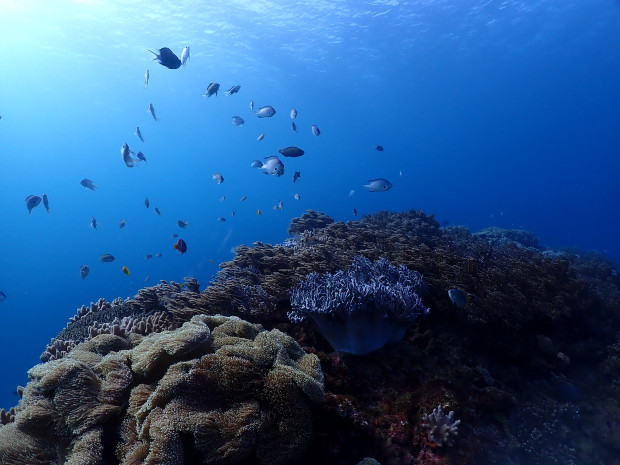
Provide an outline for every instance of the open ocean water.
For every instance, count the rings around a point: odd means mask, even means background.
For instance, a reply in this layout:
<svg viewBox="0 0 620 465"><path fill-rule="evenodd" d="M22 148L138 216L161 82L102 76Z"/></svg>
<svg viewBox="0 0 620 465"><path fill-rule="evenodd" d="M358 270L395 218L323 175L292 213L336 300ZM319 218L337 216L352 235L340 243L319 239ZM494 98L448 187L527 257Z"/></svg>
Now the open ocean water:
<svg viewBox="0 0 620 465"><path fill-rule="evenodd" d="M404 211L414 208L433 214L441 224L463 225L474 231L490 226L531 230L543 245L598 250L616 262L620 259L620 186L620 2L611 0L465 1L444 0L376 1L70 1L2 0L0 8L0 289L7 297L0 303L1 353L0 408L16 405L15 387L27 383L26 371L38 362L40 353L81 305L102 298L130 297L144 286L193 276L205 287L223 262L232 259L235 245L284 241L289 221L311 208L340 221L383 210ZM306 152L299 158L282 158L286 170L281 177L267 175L249 165L290 145ZM187 45L191 53L185 67L170 70L153 61L150 51L168 47L179 56ZM120 156L123 143L148 160L128 169ZM362 186L375 177L388 179L394 187L386 192L369 192ZM44 193L49 197L49 214L41 204L28 213L24 198ZM272 118L259 118L249 109L251 100L257 109L268 104L277 110ZM217 96L200 97L212 81L221 85ZM183 256L173 249L177 233L188 245ZM79 184L86 177L99 187L90 191ZM109 252L116 261L102 264L98 257ZM80 266L90 266L89 276L80 278ZM298 110L295 133L289 111ZM244 126L233 125L232 116L244 118ZM234 85L241 85L237 94L224 95ZM212 177L217 172L225 178L220 185ZM148 68L151 77L146 88L143 75ZM152 103L159 122L147 111ZM144 143L133 133L139 125ZM293 172L300 171L301 177L293 184ZM190 224L181 230L178 219Z"/></svg>

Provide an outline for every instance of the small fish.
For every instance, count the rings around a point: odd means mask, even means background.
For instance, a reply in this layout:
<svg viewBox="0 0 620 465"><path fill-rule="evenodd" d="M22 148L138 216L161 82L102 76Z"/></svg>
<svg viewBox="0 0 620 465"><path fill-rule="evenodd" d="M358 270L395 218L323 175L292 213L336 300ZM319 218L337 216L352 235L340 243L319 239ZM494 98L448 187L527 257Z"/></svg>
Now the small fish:
<svg viewBox="0 0 620 465"><path fill-rule="evenodd" d="M47 213L50 213L49 203L48 198L46 193L43 193L41 197L42 197L42 201Z"/></svg>
<svg viewBox="0 0 620 465"><path fill-rule="evenodd" d="M262 106L255 114L260 118L271 117L276 114L276 110L271 106Z"/></svg>
<svg viewBox="0 0 620 465"><path fill-rule="evenodd" d="M262 141L264 138L264 133L260 133L256 140L258 141Z"/></svg>
<svg viewBox="0 0 620 465"><path fill-rule="evenodd" d="M224 182L224 178L220 173L216 173L211 177L217 182L215 183L220 184Z"/></svg>
<svg viewBox="0 0 620 465"><path fill-rule="evenodd" d="M86 265L82 265L79 270L81 278L84 279L87 277L90 271L90 268Z"/></svg>
<svg viewBox="0 0 620 465"><path fill-rule="evenodd" d="M113 255L109 254L103 254L103 255L99 257L99 259L100 261L105 263L109 262L113 262L115 259L115 257Z"/></svg>
<svg viewBox="0 0 620 465"><path fill-rule="evenodd" d="M311 127L312 133L314 136L318 136L322 133L321 132L317 125L312 125Z"/></svg>
<svg viewBox="0 0 620 465"><path fill-rule="evenodd" d="M153 255L149 254L145 255L144 259L147 260L149 260L153 258Z"/></svg>
<svg viewBox="0 0 620 465"><path fill-rule="evenodd" d="M33 208L34 208L40 204L42 199L38 196L34 195L28 195L25 200L27 208L30 214Z"/></svg>
<svg viewBox="0 0 620 465"><path fill-rule="evenodd" d="M349 193L349 197L353 196L355 194L355 190L353 189L351 189Z"/></svg>
<svg viewBox="0 0 620 465"><path fill-rule="evenodd" d="M293 121L291 124L291 128L293 132L297 132L297 130L295 122Z"/></svg>
<svg viewBox="0 0 620 465"><path fill-rule="evenodd" d="M169 237L174 238L178 238L179 236L178 234L174 233Z"/></svg>
<svg viewBox="0 0 620 465"><path fill-rule="evenodd" d="M380 152L384 151L384 150L383 146L379 145L375 145L377 146L374 146L374 149L378 151L382 151Z"/></svg>
<svg viewBox="0 0 620 465"><path fill-rule="evenodd" d="M154 52L150 50L149 51L156 56L152 60L158 60L159 64L160 64L170 69L178 69L182 63L180 59L168 48L164 47L165 48L158 49L159 53Z"/></svg>
<svg viewBox="0 0 620 465"><path fill-rule="evenodd" d="M229 96L230 95L237 93L240 89L241 86L239 85L234 85L227 91L225 95Z"/></svg>
<svg viewBox="0 0 620 465"><path fill-rule="evenodd" d="M220 86L219 83L210 83L207 87L205 93L201 95L205 98L209 97L214 94L217 96L218 91Z"/></svg>
<svg viewBox="0 0 620 465"><path fill-rule="evenodd" d="M149 71L150 70L146 69L145 74L145 82L144 87L146 88L148 86L149 78L150 74L149 76Z"/></svg>
<svg viewBox="0 0 620 465"><path fill-rule="evenodd" d="M190 58L190 48L191 47L187 46L183 48L181 55L181 64L184 68L185 67L187 62Z"/></svg>
<svg viewBox="0 0 620 465"><path fill-rule="evenodd" d="M146 163L147 163L147 160L144 154L140 151L136 154L138 160L143 161Z"/></svg>
<svg viewBox="0 0 620 465"><path fill-rule="evenodd" d="M146 196L144 202L146 208L148 209L150 206L150 202L148 196Z"/></svg>
<svg viewBox="0 0 620 465"><path fill-rule="evenodd" d="M262 168L263 164L263 162L259 160L253 160L251 164L251 167L256 168Z"/></svg>
<svg viewBox="0 0 620 465"><path fill-rule="evenodd" d="M247 195L246 197L245 195L241 197L240 200L241 202L245 202L243 201L247 200Z"/></svg>
<svg viewBox="0 0 620 465"><path fill-rule="evenodd" d="M293 196L295 200L300 200L301 196L300 198L300 194L296 193L295 192L294 196Z"/></svg>
<svg viewBox="0 0 620 465"><path fill-rule="evenodd" d="M95 229L96 231L98 223L94 217L91 217L90 224L91 228Z"/></svg>
<svg viewBox="0 0 620 465"><path fill-rule="evenodd" d="M187 246L184 240L180 238L179 238L177 242L173 246L174 249L179 251L181 254L182 256L187 250Z"/></svg>
<svg viewBox="0 0 620 465"><path fill-rule="evenodd" d="M178 224L179 227L185 229L189 224L190 223L182 220L178 220L177 224Z"/></svg>
<svg viewBox="0 0 620 465"><path fill-rule="evenodd" d="M250 101L249 103L249 107L252 112L254 111L254 101Z"/></svg>
<svg viewBox="0 0 620 465"><path fill-rule="evenodd" d="M259 215L260 216L262 212L260 211L262 210L258 209L256 211L258 216Z"/></svg>
<svg viewBox="0 0 620 465"><path fill-rule="evenodd" d="M144 280L144 282L148 282L150 280L150 276L146 276Z"/></svg>
<svg viewBox="0 0 620 465"><path fill-rule="evenodd" d="M470 302L470 295L464 291L459 289L449 289L448 294L451 301L459 308L465 308Z"/></svg>
<svg viewBox="0 0 620 465"><path fill-rule="evenodd" d="M353 216L357 216L357 211L355 207L353 209Z"/></svg>
<svg viewBox="0 0 620 465"><path fill-rule="evenodd" d="M294 120L297 116L297 110L294 108L293 107L290 111L290 116L291 120Z"/></svg>
<svg viewBox="0 0 620 465"><path fill-rule="evenodd" d="M159 121L159 119L156 114L155 111L154 106L151 104L153 103L149 103L148 110L152 116L155 121Z"/></svg>
<svg viewBox="0 0 620 465"><path fill-rule="evenodd" d="M218 217L218 221L223 222L227 221L226 220L226 218L222 217Z"/></svg>
<svg viewBox="0 0 620 465"><path fill-rule="evenodd" d="M293 183L295 183L297 179L299 179L301 175L300 171L295 171L293 175Z"/></svg>
<svg viewBox="0 0 620 465"><path fill-rule="evenodd" d="M233 216L235 216L235 211L231 211L231 216L235 217Z"/></svg>
<svg viewBox="0 0 620 465"><path fill-rule="evenodd" d="M129 269L125 266L122 267L122 272L128 276L130 275L130 273Z"/></svg>
<svg viewBox="0 0 620 465"><path fill-rule="evenodd" d="M121 149L121 153L124 163L125 161L126 166L131 168L132 167L136 166L139 162L139 160L132 157L133 152L129 149L128 143L124 143Z"/></svg>
<svg viewBox="0 0 620 465"><path fill-rule="evenodd" d="M284 166L281 160L276 156L265 157L265 162L261 167L264 173L270 175L274 175L278 177L284 174Z"/></svg>
<svg viewBox="0 0 620 465"><path fill-rule="evenodd" d="M226 196L222 196L219 200L222 202L224 202L226 200Z"/></svg>
<svg viewBox="0 0 620 465"><path fill-rule="evenodd" d="M97 188L98 186L93 183L94 182L87 178L84 178L80 183L82 186L91 190L93 190Z"/></svg>
<svg viewBox="0 0 620 465"><path fill-rule="evenodd" d="M403 176L403 171L401 170L399 170L399 176L403 177L401 176Z"/></svg>
<svg viewBox="0 0 620 465"><path fill-rule="evenodd" d="M232 123L237 126L243 126L244 124L244 119L239 116L233 116L232 119Z"/></svg>
<svg viewBox="0 0 620 465"><path fill-rule="evenodd" d="M158 207L154 207L154 209L155 213L159 215L160 216L162 216L162 214Z"/></svg>
<svg viewBox="0 0 620 465"><path fill-rule="evenodd" d="M298 157L303 156L305 152L301 149L297 147L287 147L279 150L279 153L286 157Z"/></svg>
<svg viewBox="0 0 620 465"><path fill-rule="evenodd" d="M0 292L0 302L4 301L6 298L7 297L5 293L1 291Z"/></svg>
<svg viewBox="0 0 620 465"><path fill-rule="evenodd" d="M141 141L142 142L144 143L145 141L142 135L139 127L137 125L135 133Z"/></svg>
<svg viewBox="0 0 620 465"><path fill-rule="evenodd" d="M376 178L378 179L369 180L367 185L362 186L367 189L371 192L382 192L390 190L392 188L392 184L388 180L381 178Z"/></svg>
<svg viewBox="0 0 620 465"><path fill-rule="evenodd" d="M157 252L155 255L155 257L160 258L162 257L162 253L161 252Z"/></svg>
<svg viewBox="0 0 620 465"><path fill-rule="evenodd" d="M278 210L283 210L284 206L283 208L283 201L281 200L279 200L276 206Z"/></svg>
<svg viewBox="0 0 620 465"><path fill-rule="evenodd" d="M126 220L124 219L122 219L119 224L119 228L121 229L125 227L126 225Z"/></svg>

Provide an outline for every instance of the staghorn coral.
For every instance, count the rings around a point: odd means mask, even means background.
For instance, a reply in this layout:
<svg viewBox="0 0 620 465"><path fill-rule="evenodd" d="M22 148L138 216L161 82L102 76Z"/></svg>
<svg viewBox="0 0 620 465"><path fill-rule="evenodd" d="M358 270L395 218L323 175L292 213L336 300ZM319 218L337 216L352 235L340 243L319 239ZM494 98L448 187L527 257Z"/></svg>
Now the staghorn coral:
<svg viewBox="0 0 620 465"><path fill-rule="evenodd" d="M14 413L14 421L0 428L0 462L15 465L54 463L89 465L105 463L114 455L121 464L187 464L192 463L229 464L251 459L260 464L287 464L296 459L306 447L312 435L310 403L321 403L324 395L323 376L318 359L315 355L305 353L293 339L278 330L266 331L260 326L232 317L198 315L178 329L143 336L135 334L129 339L111 334L101 334L77 346L63 358L38 365L29 371L30 381L23 392L23 397ZM112 434L116 425L120 425L119 434Z"/></svg>
<svg viewBox="0 0 620 465"><path fill-rule="evenodd" d="M422 427L427 429L430 440L439 447L445 445L452 447L456 438L458 435L458 427L461 421L454 419L454 412L450 411L448 415L444 414L440 404L437 408L433 409L432 413L423 415L422 420L423 420Z"/></svg>
<svg viewBox="0 0 620 465"><path fill-rule="evenodd" d="M363 257L355 257L349 271L339 271L333 274L311 273L295 288L291 291L291 301L292 311L287 315L292 322L300 322L309 317L315 321L321 332L336 350L361 355L377 349L389 342L396 342L401 340L407 328L420 316L429 312L418 295L425 289L425 284L420 274L403 266L396 268L383 258L373 262Z"/></svg>

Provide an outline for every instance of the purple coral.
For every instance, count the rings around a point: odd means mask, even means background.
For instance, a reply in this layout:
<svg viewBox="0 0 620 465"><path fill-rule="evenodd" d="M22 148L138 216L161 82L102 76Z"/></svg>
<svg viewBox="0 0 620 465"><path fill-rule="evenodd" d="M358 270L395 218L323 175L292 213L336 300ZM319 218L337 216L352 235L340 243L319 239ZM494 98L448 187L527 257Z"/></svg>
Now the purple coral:
<svg viewBox="0 0 620 465"><path fill-rule="evenodd" d="M419 295L426 287L421 275L403 265L395 267L383 258L373 262L363 257L355 257L350 270L321 274L315 272L311 273L295 288L291 291L291 301L292 311L287 314L292 322L299 322L309 317L315 321L323 335L337 351L349 352L358 355L365 354L381 347L389 342L396 342L402 339L407 328L420 316L428 312Z"/></svg>

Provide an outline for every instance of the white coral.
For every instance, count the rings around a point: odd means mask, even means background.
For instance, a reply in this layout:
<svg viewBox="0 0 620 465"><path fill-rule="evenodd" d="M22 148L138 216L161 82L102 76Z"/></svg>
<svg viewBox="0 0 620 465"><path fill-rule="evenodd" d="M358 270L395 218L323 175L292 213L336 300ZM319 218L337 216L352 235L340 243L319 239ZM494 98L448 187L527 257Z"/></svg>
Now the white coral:
<svg viewBox="0 0 620 465"><path fill-rule="evenodd" d="M422 427L429 430L429 438L440 447L444 444L448 446L452 447L458 433L458 425L462 421L454 419L454 412L450 411L447 416L444 414L440 405L430 414L425 414L422 419L423 419Z"/></svg>

